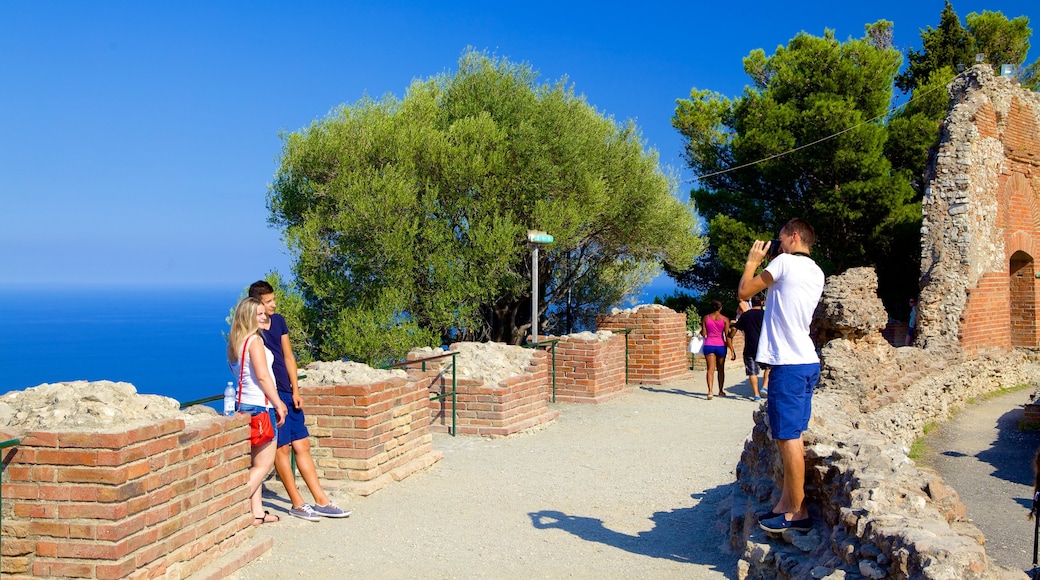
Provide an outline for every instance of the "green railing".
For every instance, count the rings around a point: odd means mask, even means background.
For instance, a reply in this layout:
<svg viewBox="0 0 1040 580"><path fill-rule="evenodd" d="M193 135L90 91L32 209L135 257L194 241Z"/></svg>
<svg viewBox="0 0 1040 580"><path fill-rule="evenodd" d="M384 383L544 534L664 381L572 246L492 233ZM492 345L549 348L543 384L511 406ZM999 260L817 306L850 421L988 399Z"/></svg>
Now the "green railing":
<svg viewBox="0 0 1040 580"><path fill-rule="evenodd" d="M456 363L458 351L450 351L443 354L412 360L405 361L387 366L386 369L400 368L404 368L412 364L421 363L421 371L426 372L426 362L445 358L450 356L452 359L451 364L452 380L451 391L447 393L437 394L433 392L430 396L430 401L436 401L451 397L451 412L452 414L450 434L454 437L457 432L456 426L457 418L456 406L457 402L457 367Z"/></svg>
<svg viewBox="0 0 1040 580"><path fill-rule="evenodd" d="M629 343L629 334L636 328L625 328L614 332L619 332L625 334L625 384L627 385L629 382L629 354L630 350Z"/></svg>
<svg viewBox="0 0 1040 580"><path fill-rule="evenodd" d="M551 365L550 369L551 381L551 402L556 403L556 371L555 348L556 344L562 339L557 338L555 339L548 339L536 342L532 342L522 345L525 348L535 348L546 345L550 345L548 349L551 355Z"/></svg>
<svg viewBox="0 0 1040 580"><path fill-rule="evenodd" d="M180 404L180 409L182 410L186 408L191 406L209 403L223 400L223 394L204 398L185 402Z"/></svg>
<svg viewBox="0 0 1040 580"><path fill-rule="evenodd" d="M0 442L0 450L8 448L16 445L20 443L20 439L16 438L14 439L10 439L6 441ZM2 529L2 486L0 486L0 529Z"/></svg>

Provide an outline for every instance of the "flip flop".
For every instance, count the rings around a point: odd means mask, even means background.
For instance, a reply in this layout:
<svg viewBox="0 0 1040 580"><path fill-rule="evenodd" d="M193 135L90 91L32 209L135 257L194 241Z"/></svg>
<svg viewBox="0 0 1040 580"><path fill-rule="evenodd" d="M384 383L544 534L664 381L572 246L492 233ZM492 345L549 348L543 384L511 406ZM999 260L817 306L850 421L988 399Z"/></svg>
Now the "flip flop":
<svg viewBox="0 0 1040 580"><path fill-rule="evenodd" d="M254 517L254 521L252 525L257 526L267 523L274 523L280 521L280 517L271 513L265 509L263 517Z"/></svg>

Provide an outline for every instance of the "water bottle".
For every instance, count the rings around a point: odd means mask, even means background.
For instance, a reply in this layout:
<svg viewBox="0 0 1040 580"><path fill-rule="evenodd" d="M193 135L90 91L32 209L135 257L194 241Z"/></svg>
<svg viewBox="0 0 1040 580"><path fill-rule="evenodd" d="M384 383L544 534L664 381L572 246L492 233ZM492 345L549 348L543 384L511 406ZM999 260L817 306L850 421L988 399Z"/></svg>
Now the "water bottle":
<svg viewBox="0 0 1040 580"><path fill-rule="evenodd" d="M233 415L235 411L236 391L233 382L228 382L224 392L224 410L223 415L228 416Z"/></svg>

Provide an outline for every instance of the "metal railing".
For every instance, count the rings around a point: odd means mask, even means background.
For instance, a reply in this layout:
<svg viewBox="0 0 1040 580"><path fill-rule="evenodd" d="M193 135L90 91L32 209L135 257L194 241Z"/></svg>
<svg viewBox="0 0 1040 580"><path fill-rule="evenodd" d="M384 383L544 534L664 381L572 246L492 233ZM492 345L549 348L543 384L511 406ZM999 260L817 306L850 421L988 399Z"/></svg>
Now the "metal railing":
<svg viewBox="0 0 1040 580"><path fill-rule="evenodd" d="M450 392L441 394L431 393L429 401L436 401L451 397L451 411L452 415L450 435L456 436L457 430L456 426L457 418L456 403L457 405L457 371L456 358L459 353L456 351L450 351L443 354L426 357L419 359L405 361L387 366L386 369L400 368L404 368L412 364L421 363L421 370L426 373L426 362L449 357L452 357L451 366L452 383Z"/></svg>
<svg viewBox="0 0 1040 580"><path fill-rule="evenodd" d="M525 348L536 348L541 346L548 345L551 357L551 365L550 369L551 381L551 402L556 403L556 369L555 348L556 344L562 339L556 338L554 339L546 339L541 341L528 343L521 345Z"/></svg>
<svg viewBox="0 0 1040 580"><path fill-rule="evenodd" d="M625 334L625 384L627 385L629 382L629 355L630 351L629 340L629 335L636 328L624 328L624 329L613 331L618 332Z"/></svg>

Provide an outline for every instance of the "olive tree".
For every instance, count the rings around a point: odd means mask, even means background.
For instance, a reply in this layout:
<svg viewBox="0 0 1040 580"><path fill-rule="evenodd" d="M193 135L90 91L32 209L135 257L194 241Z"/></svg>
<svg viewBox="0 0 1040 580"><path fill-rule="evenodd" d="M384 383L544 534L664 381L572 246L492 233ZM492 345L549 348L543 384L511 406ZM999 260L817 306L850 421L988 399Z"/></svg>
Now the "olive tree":
<svg viewBox="0 0 1040 580"><path fill-rule="evenodd" d="M692 207L677 199L675 182L659 168L657 153L646 149L636 126L601 114L562 80L542 85L531 67L469 50L460 58L458 71L412 82L403 98L366 99L340 107L308 127L286 135L279 167L269 191L270 222L281 229L292 256L296 281L309 311L310 333L317 355L375 362L397 357L408 348L462 339L522 343L530 327L531 277L527 229L550 231L556 241L543 249L539 265L540 309L552 331L562 311L586 321L648 281L658 270L660 261L688 266L703 250Z"/></svg>

